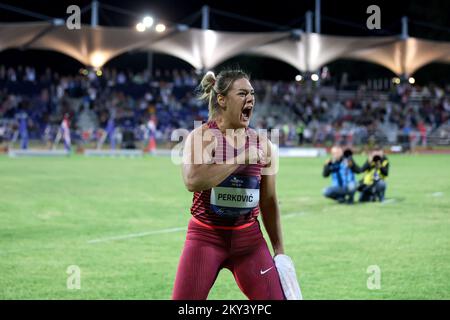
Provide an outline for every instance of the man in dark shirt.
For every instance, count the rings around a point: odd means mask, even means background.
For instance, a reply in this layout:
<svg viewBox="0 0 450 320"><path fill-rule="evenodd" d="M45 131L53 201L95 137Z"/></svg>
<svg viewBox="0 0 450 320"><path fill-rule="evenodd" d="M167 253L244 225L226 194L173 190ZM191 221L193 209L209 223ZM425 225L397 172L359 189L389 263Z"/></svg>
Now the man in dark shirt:
<svg viewBox="0 0 450 320"><path fill-rule="evenodd" d="M364 174L363 178L360 183L358 190L360 194L359 202L377 201L377 198L380 202L384 201L386 188L387 186L386 182L389 172L389 163L388 159L384 154L383 150L380 146L376 146L369 155L368 159L361 168L357 168L357 171Z"/></svg>

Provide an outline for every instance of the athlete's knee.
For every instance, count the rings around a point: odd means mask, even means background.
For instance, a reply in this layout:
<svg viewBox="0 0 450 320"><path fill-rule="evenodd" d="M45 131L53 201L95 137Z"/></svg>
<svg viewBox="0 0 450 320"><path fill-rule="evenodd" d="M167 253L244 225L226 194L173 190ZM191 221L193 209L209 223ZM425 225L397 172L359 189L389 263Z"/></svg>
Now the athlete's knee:
<svg viewBox="0 0 450 320"><path fill-rule="evenodd" d="M174 300L202 300L206 299L219 271L224 255L213 246L208 246L201 242L195 241L187 241L180 259L176 275L172 298Z"/></svg>

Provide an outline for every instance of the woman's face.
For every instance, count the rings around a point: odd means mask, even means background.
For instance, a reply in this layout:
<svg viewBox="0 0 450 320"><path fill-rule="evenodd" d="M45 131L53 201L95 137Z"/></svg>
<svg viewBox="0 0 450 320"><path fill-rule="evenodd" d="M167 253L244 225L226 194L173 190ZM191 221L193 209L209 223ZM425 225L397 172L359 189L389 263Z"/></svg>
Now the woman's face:
<svg viewBox="0 0 450 320"><path fill-rule="evenodd" d="M228 92L226 96L219 95L218 100L219 104L222 108L221 115L225 123L227 128L237 129L238 128L248 127L249 125L255 103L254 90L248 79L242 78L234 81L231 88Z"/></svg>

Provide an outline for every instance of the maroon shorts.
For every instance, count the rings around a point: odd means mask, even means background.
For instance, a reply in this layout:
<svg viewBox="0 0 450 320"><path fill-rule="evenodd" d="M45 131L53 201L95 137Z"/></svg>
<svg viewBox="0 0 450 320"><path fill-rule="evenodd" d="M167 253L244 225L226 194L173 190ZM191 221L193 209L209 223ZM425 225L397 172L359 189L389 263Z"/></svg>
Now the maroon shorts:
<svg viewBox="0 0 450 320"><path fill-rule="evenodd" d="M203 226L191 219L188 226L186 240L179 264L176 276L172 299L177 300L199 300L206 299L210 290L214 283L220 270L225 267L232 272L237 283L242 292L251 300L284 300L284 296L276 267L261 231L258 221L245 228L234 230L226 230Z"/></svg>

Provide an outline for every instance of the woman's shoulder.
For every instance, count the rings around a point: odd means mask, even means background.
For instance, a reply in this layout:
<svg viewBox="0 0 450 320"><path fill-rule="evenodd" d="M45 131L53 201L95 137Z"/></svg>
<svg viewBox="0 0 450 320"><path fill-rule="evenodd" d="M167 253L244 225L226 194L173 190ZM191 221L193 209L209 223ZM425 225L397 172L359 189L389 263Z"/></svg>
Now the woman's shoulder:
<svg viewBox="0 0 450 320"><path fill-rule="evenodd" d="M215 133L215 127L211 126L210 122L207 122L193 129L189 134L189 138L192 139L195 137L200 137L207 140L212 137L217 135L217 133Z"/></svg>
<svg viewBox="0 0 450 320"><path fill-rule="evenodd" d="M202 133L208 130L209 129L209 125L207 121L206 123L203 123L203 124L196 127L190 132L190 135Z"/></svg>

